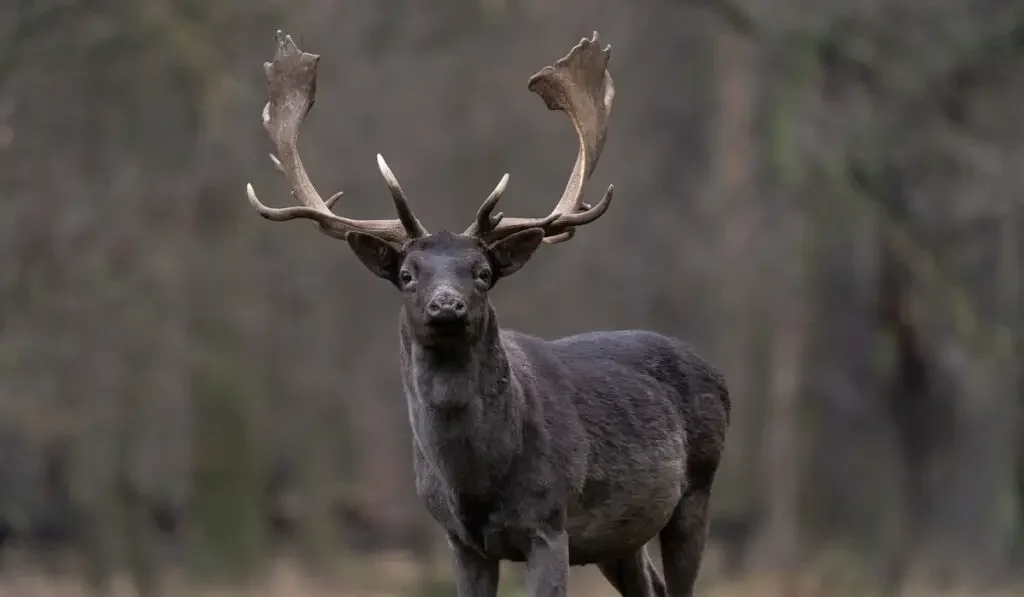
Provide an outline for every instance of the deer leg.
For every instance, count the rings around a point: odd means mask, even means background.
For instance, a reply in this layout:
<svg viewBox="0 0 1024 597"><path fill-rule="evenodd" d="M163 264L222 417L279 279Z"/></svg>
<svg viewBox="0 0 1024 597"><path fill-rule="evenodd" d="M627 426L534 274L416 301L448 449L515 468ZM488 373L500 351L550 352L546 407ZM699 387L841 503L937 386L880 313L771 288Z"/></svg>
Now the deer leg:
<svg viewBox="0 0 1024 597"><path fill-rule="evenodd" d="M541 532L533 533L530 551L527 558L526 567L526 579L527 593L532 597L567 597L569 570L568 535L564 530L555 532Z"/></svg>
<svg viewBox="0 0 1024 597"><path fill-rule="evenodd" d="M708 528L708 507L710 495L710 486L690 488L684 495L677 506L669 522L659 535L661 546L666 585L669 597L692 597L705 546Z"/></svg>
<svg viewBox="0 0 1024 597"><path fill-rule="evenodd" d="M458 597L496 597L499 577L499 562L485 557L464 544L457 537L449 536L449 541L454 553L454 579Z"/></svg>
<svg viewBox="0 0 1024 597"><path fill-rule="evenodd" d="M667 597L665 584L645 548L642 548L630 556L609 562L599 563L598 567L604 576L623 597Z"/></svg>

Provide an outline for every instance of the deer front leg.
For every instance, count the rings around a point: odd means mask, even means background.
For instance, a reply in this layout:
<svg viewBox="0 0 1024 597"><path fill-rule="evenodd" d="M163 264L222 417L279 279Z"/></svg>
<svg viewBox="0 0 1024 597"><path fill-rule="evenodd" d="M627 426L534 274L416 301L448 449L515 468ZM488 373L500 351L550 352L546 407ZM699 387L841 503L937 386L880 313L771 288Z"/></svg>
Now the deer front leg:
<svg viewBox="0 0 1024 597"><path fill-rule="evenodd" d="M569 573L568 534L563 530L556 531L539 531L532 533L530 548L526 564L526 582L528 594L532 597L566 597Z"/></svg>
<svg viewBox="0 0 1024 597"><path fill-rule="evenodd" d="M496 597L497 593L499 577L499 562L485 557L476 551L463 544L457 537L449 535L449 541L454 553L454 579L458 597Z"/></svg>

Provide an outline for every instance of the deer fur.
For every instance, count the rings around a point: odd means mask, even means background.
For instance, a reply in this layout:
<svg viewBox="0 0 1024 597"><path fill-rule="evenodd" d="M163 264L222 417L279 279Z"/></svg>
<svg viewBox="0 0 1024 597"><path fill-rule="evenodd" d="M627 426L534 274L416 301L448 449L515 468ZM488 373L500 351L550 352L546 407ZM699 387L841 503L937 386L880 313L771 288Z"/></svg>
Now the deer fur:
<svg viewBox="0 0 1024 597"><path fill-rule="evenodd" d="M301 52L290 38L278 32L278 54L266 67L271 96L263 122L279 151L275 163L288 178L302 207L268 208L248 189L250 202L269 220L313 219L328 235L345 240L366 269L395 286L404 299L399 317L400 369L412 429L417 491L431 516L444 528L453 551L455 580L459 597L496 597L500 560L525 562L527 588L532 597L566 597L570 565L595 564L624 597L687 597L692 595L706 540L710 494L729 426L730 398L723 375L680 340L644 330L597 331L550 340L501 328L488 295L495 285L523 267L542 244L568 241L579 227L599 218L611 202L611 191L593 208L582 202L582 187L599 157L614 90L606 69L608 50L585 38L564 58L532 77L530 86L553 109L564 110L574 120L581 149L565 192L549 217L516 219L491 214L507 183L507 174L481 207L473 225L463 233L429 233L414 216L396 179L379 155L377 160L400 215L396 220L354 221L335 215L330 209L338 195L324 202L306 176L296 149L298 124L312 106L317 56ZM646 543L660 539L664 580L647 553Z"/></svg>
<svg viewBox="0 0 1024 597"><path fill-rule="evenodd" d="M616 587L637 587L623 595L687 595L692 589L706 531L707 504L713 478L722 452L729 416L729 395L722 375L680 341L648 331L629 330L585 333L550 341L499 327L495 311L483 290L471 287L473 265L491 264L497 281L519 269L539 246L542 233L526 231L486 248L478 239L442 232L413 242L401 252L369 236L350 234L349 244L370 270L400 287L399 267L416 268L418 287L408 292L400 314L400 365L413 433L417 490L431 515L446 529L460 568L460 596L493 595L473 584L485 578L489 588L500 560L527 562L529 570L557 568L560 573L533 574L533 595L564 595L568 565L599 564ZM438 332L423 322L422 309L438 289L458 293L469 306L470 329L464 333ZM671 593L664 588L642 547L660 534L669 544L665 564Z"/></svg>

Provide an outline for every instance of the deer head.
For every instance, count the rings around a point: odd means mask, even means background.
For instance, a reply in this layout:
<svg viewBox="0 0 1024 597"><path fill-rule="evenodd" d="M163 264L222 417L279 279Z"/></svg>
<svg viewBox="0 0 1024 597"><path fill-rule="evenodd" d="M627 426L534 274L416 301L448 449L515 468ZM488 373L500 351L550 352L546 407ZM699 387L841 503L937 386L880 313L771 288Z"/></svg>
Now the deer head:
<svg viewBox="0 0 1024 597"><path fill-rule="evenodd" d="M319 55L302 52L288 35L278 31L274 60L264 64L270 98L263 111L263 125L277 151L270 156L275 167L285 175L300 206L272 208L261 203L250 184L247 188L248 199L262 217L274 221L312 219L326 235L346 240L360 261L372 272L396 286L406 296L406 310L415 333L426 343L460 339L480 333L487 316L487 294L497 281L519 270L542 243L557 244L572 238L578 227L593 222L606 212L611 202L613 189L610 185L600 202L592 206L583 202L583 184L591 176L603 148L615 89L607 68L611 47L600 48L596 31L591 39L582 39L566 56L530 77L528 88L542 98L549 109L564 111L571 119L579 140L579 152L565 189L551 213L539 218L508 218L494 211L509 181L506 173L478 210L473 222L462 234L428 232L414 214L400 185L381 155L377 155L378 166L391 194L399 218L380 220L355 220L336 215L331 209L342 196L340 192L324 201L312 184L298 155L298 128L314 102Z"/></svg>

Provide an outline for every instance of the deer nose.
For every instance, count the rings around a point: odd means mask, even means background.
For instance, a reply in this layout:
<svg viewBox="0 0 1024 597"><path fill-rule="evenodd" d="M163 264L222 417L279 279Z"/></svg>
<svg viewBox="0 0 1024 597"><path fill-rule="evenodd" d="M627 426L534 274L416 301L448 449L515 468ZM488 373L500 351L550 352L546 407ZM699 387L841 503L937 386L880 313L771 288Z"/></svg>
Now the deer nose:
<svg viewBox="0 0 1024 597"><path fill-rule="evenodd" d="M431 323L458 323L466 319L468 309L464 300L456 294L449 292L442 292L432 298L427 305L427 315Z"/></svg>

